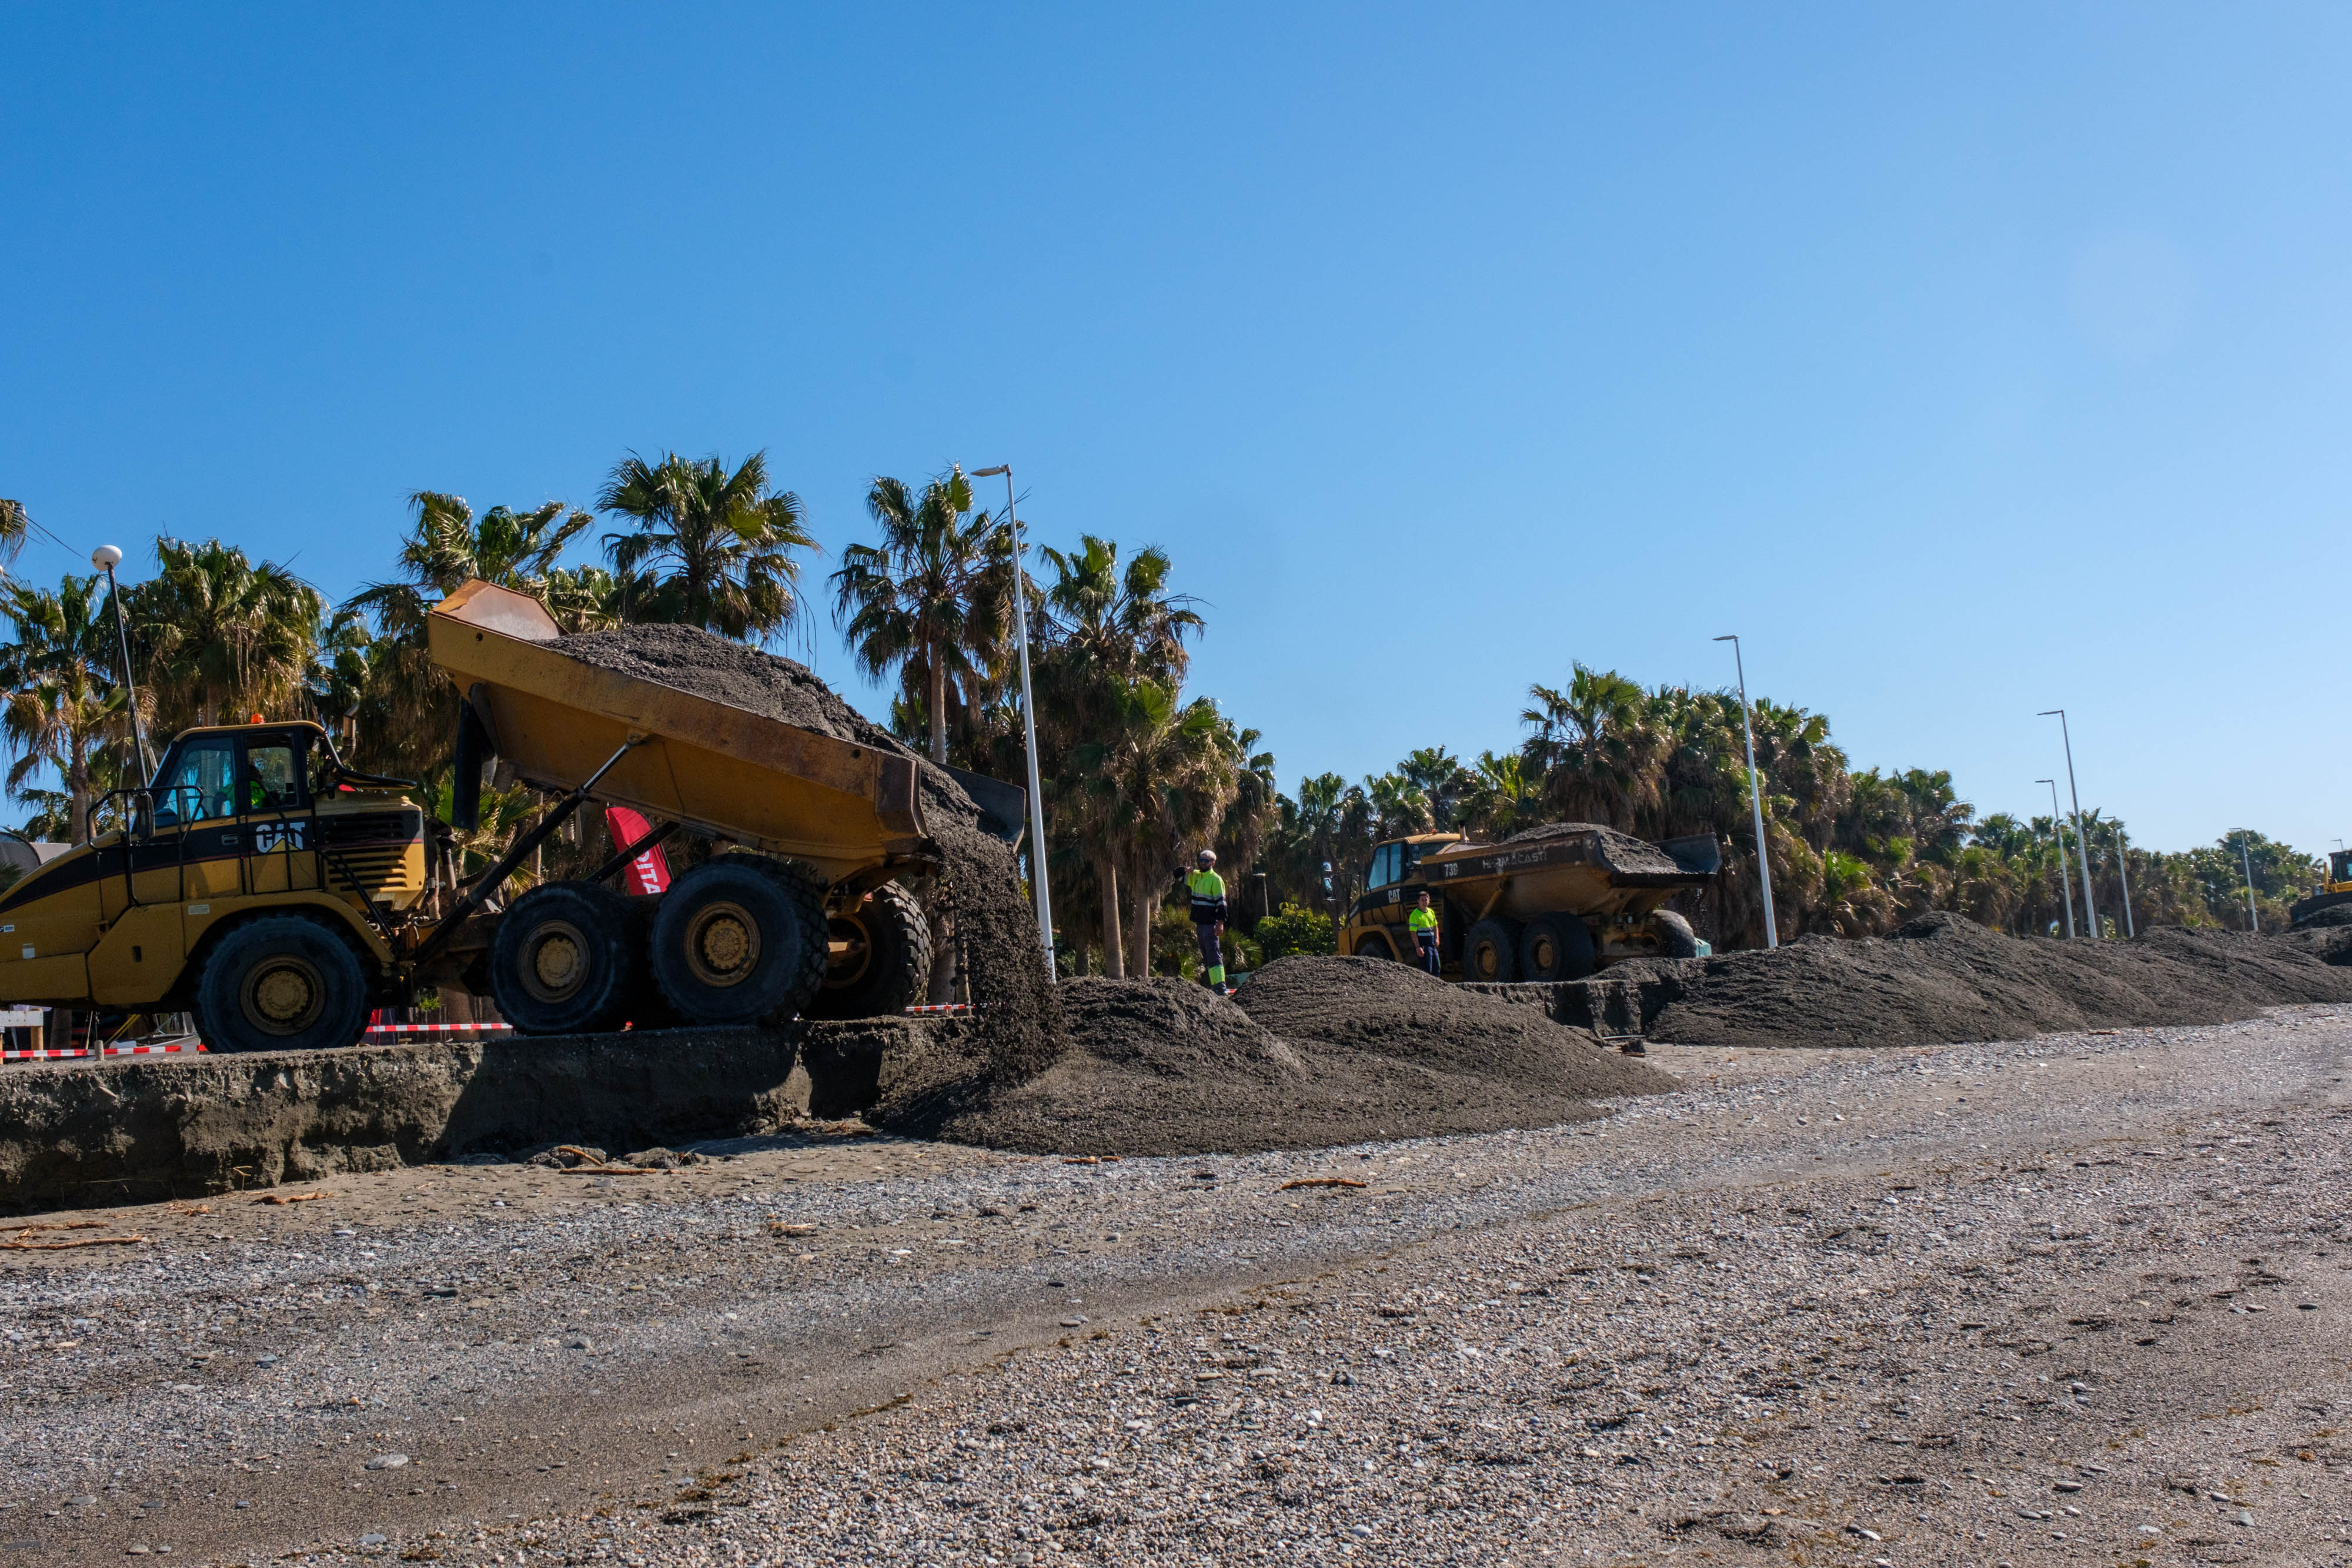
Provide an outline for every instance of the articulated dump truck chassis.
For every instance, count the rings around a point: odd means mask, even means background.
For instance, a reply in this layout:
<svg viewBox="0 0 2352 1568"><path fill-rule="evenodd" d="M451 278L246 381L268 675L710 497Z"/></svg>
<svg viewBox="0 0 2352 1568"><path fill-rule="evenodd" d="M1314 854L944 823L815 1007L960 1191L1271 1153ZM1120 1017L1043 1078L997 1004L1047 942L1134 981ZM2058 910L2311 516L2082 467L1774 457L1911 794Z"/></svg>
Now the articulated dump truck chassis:
<svg viewBox="0 0 2352 1568"><path fill-rule="evenodd" d="M940 857L922 821L918 762L572 658L555 648L560 631L535 600L478 581L467 584L431 612L427 646L463 696L452 817L470 831L478 814L481 768L492 760L558 800L484 872L458 880L447 831L399 792L407 784L346 767L322 727L305 722L201 728L176 737L150 784L107 798L117 829L47 863L0 897L0 1001L140 1011L191 1010L210 1050L278 1050L348 1045L360 1039L368 1011L446 985L490 993L519 1033L558 1033L685 1023L720 1025L894 1013L922 996L931 959L923 911L897 879L935 872ZM541 883L499 908L506 878L584 804L633 806L656 826L584 880ZM683 873L660 897L624 896L609 881L648 846L684 830L734 847Z"/></svg>
<svg viewBox="0 0 2352 1568"><path fill-rule="evenodd" d="M1470 842L1458 833L1427 833L1384 842L1376 849L1367 877L1368 891L1351 904L1339 936L1342 954L1412 961L1417 955L1405 918L1425 891L1438 914L1443 970L1468 983L1583 979L1597 968L1628 957L1696 956L1699 944L1685 919L1662 906L1678 892L1711 885L1722 862L1720 842L1706 834L1650 846L1596 827L1565 824L1547 835L1491 845Z"/></svg>

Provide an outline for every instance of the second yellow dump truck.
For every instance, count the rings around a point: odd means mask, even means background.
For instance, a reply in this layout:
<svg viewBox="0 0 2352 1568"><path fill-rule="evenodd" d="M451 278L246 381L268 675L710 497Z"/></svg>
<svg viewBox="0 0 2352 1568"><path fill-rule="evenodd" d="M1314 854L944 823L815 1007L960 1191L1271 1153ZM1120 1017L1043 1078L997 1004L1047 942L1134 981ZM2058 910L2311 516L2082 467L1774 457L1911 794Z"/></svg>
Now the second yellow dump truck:
<svg viewBox="0 0 2352 1568"><path fill-rule="evenodd" d="M487 761L561 799L488 869L461 882L439 825L400 793L405 783L350 768L320 725L298 722L198 728L175 737L149 784L110 798L120 827L43 865L0 896L0 1003L194 1013L207 1048L231 1051L342 1046L359 1040L370 1010L446 984L489 989L507 1020L523 1033L576 1032L655 1022L730 1024L895 1012L921 995L930 961L922 912L898 879L934 871L940 852L924 827L916 759L901 751L857 744L565 655L553 621L528 596L473 581L434 609L428 628L430 655L463 695L455 810L466 827ZM634 807L658 826L586 879L538 885L500 907L506 878L583 804L593 801ZM625 897L609 881L650 844L682 828L732 845L679 877L659 899Z"/></svg>
<svg viewBox="0 0 2352 1568"><path fill-rule="evenodd" d="M1700 946L1686 919L1662 906L1678 892L1711 885L1721 864L1721 844L1706 834L1653 845L1598 825L1563 822L1496 844L1475 843L1459 833L1423 833L1380 843L1366 873L1366 892L1350 904L1339 936L1342 954L1414 961L1416 949L1405 919L1425 891L1438 914L1443 968L1467 982L1549 981L1583 978L1608 963L1633 956L1696 956Z"/></svg>

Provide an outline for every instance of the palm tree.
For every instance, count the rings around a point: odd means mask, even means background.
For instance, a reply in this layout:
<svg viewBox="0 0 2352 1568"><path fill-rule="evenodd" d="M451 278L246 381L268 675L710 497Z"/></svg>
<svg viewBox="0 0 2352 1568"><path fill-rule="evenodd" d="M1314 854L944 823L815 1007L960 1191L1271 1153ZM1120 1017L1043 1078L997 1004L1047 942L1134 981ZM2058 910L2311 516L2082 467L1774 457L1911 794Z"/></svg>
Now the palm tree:
<svg viewBox="0 0 2352 1568"><path fill-rule="evenodd" d="M290 703L299 695L317 640L325 601L316 590L274 562L251 563L243 551L214 538L198 545L163 536L155 544L161 570L155 578L125 591L126 606L147 660L146 677L167 730Z"/></svg>
<svg viewBox="0 0 2352 1568"><path fill-rule="evenodd" d="M792 624L799 613L797 550L815 549L795 493L770 490L763 453L754 453L730 474L718 457L689 461L671 452L653 465L633 454L614 466L598 497L598 507L634 519L634 528L604 537L614 573L629 585L628 620L689 624L732 638L764 640Z"/></svg>
<svg viewBox="0 0 2352 1568"><path fill-rule="evenodd" d="M1120 778L1105 771L1122 747L1140 747L1139 756L1150 756L1150 738L1171 722L1189 656L1182 640L1203 626L1189 598L1168 591L1172 564L1164 550L1146 547L1121 567L1117 543L1087 534L1075 553L1048 549L1041 552L1056 575L1045 596L1040 646L1033 651L1033 687L1037 700L1041 753L1057 761L1052 800L1066 804L1051 831L1074 836L1094 873L1108 974L1122 976L1129 947L1148 956L1150 931L1121 930L1122 880L1127 901L1157 911L1159 871L1149 900L1139 899L1133 862L1135 843L1155 814L1151 801L1124 790L1153 769L1140 765Z"/></svg>
<svg viewBox="0 0 2352 1568"><path fill-rule="evenodd" d="M0 563L12 562L21 551L29 535L31 521L27 509L21 501L0 497Z"/></svg>
<svg viewBox="0 0 2352 1568"><path fill-rule="evenodd" d="M1613 672L1599 672L1577 663L1565 693L1538 684L1528 688L1536 705L1522 711L1521 720L1536 729L1522 749L1528 767L1542 773L1551 802L1565 815L1632 831L1636 812L1654 800L1654 737L1643 723L1643 694L1638 685Z"/></svg>
<svg viewBox="0 0 2352 1568"><path fill-rule="evenodd" d="M862 672L876 679L897 672L907 714L926 727L932 761L947 762L951 706L972 716L991 699L1012 631L1013 553L1009 531L999 528L985 511L973 511L971 485L958 465L926 485L919 497L901 479L877 476L868 488L866 509L883 533L880 545L849 545L831 580L835 591L835 620Z"/></svg>
<svg viewBox="0 0 2352 1568"><path fill-rule="evenodd" d="M397 557L400 576L367 585L342 606L342 616L363 616L373 622L373 634L330 628L350 690L338 695L339 711L360 718L361 751L370 766L423 778L445 763L455 742L454 689L426 653L427 617L435 604L471 579L479 579L541 600L567 632L611 623L612 578L596 568L569 570L555 564L564 548L593 521L592 516L552 500L520 513L499 505L478 517L463 497L421 489L407 499L415 515ZM355 653L361 668L352 670L347 657Z"/></svg>
<svg viewBox="0 0 2352 1568"><path fill-rule="evenodd" d="M8 789L21 798L32 798L26 786L44 766L56 767L66 786L65 827L76 842L89 837L94 749L123 732L128 709L124 691L107 671L114 650L110 610L95 577L68 576L55 593L12 582L0 599L0 610L14 626L15 641L0 652L0 675L5 675L5 709L0 709L0 727L18 754L7 775Z"/></svg>

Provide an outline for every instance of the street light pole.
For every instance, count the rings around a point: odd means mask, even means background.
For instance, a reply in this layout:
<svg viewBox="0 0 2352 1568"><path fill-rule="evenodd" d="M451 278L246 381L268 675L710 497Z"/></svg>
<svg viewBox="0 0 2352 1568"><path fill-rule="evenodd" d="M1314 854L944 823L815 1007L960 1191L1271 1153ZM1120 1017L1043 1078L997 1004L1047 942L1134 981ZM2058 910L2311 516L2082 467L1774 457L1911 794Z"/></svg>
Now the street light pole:
<svg viewBox="0 0 2352 1568"><path fill-rule="evenodd" d="M103 544L92 552L92 564L106 574L117 624L122 672L131 724L142 770L139 782L143 786L153 769L141 723L127 635L127 620L121 599L114 569L124 557L120 548Z"/></svg>
<svg viewBox="0 0 2352 1568"><path fill-rule="evenodd" d="M2259 934L2259 921L2254 885L2252 878L2251 862L2248 841L2241 836L2242 862L2245 873L2251 932Z"/></svg>
<svg viewBox="0 0 2352 1568"><path fill-rule="evenodd" d="M2116 826L2116 850L2119 880L2121 887L2127 938L2137 938L2128 885L2126 845L2125 831L2118 821Z"/></svg>
<svg viewBox="0 0 2352 1568"><path fill-rule="evenodd" d="M1034 906L1049 981L1056 979L1051 907L1045 858L1045 836L1026 627L1029 607L1024 585L1024 549L1015 510L1012 472L1009 464L974 470L972 477L1005 476L1007 483L1006 525L1011 530L1013 546L1017 643L1029 789L1031 858Z"/></svg>
<svg viewBox="0 0 2352 1568"><path fill-rule="evenodd" d="M2055 789L2054 779L2042 779L2034 781L2049 784L2052 791L2053 829L2057 835L2063 890L2064 894L2065 923L2068 939L2073 939L2076 936L2071 877L2068 869L2063 842L2063 820Z"/></svg>
<svg viewBox="0 0 2352 1568"><path fill-rule="evenodd" d="M2090 865L2087 855L2087 841L2084 830L2071 753L2071 741L2065 712L2063 708L2056 710L2045 710L2037 716L2060 716L2069 776L2069 784L2077 837L2077 846L2084 888L2084 906L2087 924L2086 936L2096 937L2100 933L2092 888Z"/></svg>
<svg viewBox="0 0 2352 1568"><path fill-rule="evenodd" d="M1778 948L1777 931L1765 837L1764 817L1761 809L1760 780L1756 760L1748 706L1744 683L1744 661L1738 634L1725 634L1713 640L1734 642L1748 766L1750 776L1751 800L1768 948Z"/></svg>

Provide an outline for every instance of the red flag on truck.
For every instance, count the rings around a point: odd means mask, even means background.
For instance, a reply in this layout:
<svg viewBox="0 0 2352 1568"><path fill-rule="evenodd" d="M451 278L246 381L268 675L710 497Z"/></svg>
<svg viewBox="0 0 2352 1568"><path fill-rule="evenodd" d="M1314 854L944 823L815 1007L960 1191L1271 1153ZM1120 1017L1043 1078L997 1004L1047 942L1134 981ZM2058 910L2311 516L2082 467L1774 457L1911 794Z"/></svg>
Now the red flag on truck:
<svg viewBox="0 0 2352 1568"><path fill-rule="evenodd" d="M634 895L650 895L666 892L670 883L670 873L662 845L656 843L633 859L621 873L624 890ZM652 829L645 816L626 807L612 806L605 807L606 823L616 852L644 838Z"/></svg>

